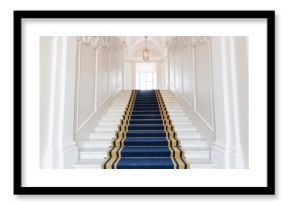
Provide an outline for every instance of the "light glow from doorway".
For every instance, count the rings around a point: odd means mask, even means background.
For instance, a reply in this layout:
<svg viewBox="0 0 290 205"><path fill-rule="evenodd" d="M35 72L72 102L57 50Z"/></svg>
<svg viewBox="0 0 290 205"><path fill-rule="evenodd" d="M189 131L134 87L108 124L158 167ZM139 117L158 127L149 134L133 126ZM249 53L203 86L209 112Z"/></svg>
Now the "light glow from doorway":
<svg viewBox="0 0 290 205"><path fill-rule="evenodd" d="M149 90L156 89L156 63L137 63L136 66L136 89L139 90Z"/></svg>

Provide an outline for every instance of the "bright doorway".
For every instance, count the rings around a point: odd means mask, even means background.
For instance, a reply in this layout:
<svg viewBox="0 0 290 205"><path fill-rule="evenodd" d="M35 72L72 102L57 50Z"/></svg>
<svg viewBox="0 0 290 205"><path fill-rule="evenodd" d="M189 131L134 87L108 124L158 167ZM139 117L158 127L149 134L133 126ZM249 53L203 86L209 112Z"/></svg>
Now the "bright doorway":
<svg viewBox="0 0 290 205"><path fill-rule="evenodd" d="M156 63L137 63L136 66L136 89L139 90L149 90L156 89Z"/></svg>

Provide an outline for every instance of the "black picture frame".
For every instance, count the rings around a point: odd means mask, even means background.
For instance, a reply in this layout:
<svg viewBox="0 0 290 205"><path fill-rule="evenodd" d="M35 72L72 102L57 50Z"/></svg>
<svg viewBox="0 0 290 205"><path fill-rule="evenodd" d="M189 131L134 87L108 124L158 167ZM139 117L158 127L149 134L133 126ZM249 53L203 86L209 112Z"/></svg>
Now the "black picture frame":
<svg viewBox="0 0 290 205"><path fill-rule="evenodd" d="M59 195L155 195L217 195L221 194L226 195L271 195L275 194L275 11L14 11L14 195L49 195L47 194ZM22 94L21 89L22 69L21 65L22 59L21 47L22 29L22 19L32 19L34 18L41 19L54 18L77 18L81 19L92 18L134 18L138 19L145 18L186 18L239 19L266 19L267 23L267 126L267 187L22 187L22 161L21 159L22 151L21 147L22 143L22 123L21 118Z"/></svg>

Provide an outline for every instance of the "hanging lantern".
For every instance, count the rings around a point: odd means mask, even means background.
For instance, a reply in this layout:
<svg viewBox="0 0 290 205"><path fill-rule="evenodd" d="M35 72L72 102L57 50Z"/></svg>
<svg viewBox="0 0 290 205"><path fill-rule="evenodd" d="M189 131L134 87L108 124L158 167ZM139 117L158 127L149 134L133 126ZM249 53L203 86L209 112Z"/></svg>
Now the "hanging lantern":
<svg viewBox="0 0 290 205"><path fill-rule="evenodd" d="M147 48L147 36L145 36L145 49L143 51L143 60L145 61L149 61L149 50Z"/></svg>

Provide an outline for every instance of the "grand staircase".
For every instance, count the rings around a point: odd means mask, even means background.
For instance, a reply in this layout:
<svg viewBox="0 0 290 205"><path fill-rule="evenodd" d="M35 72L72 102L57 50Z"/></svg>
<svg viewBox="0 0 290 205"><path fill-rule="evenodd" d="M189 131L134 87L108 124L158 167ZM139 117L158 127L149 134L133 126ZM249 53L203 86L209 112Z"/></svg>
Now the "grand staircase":
<svg viewBox="0 0 290 205"><path fill-rule="evenodd" d="M79 162L73 168L94 168L117 169L195 169L202 169L215 168L210 159L211 150L207 140L201 137L195 122L191 122L176 100L174 95L169 91L122 91L116 98L107 112L93 132L89 134L88 139L83 142L79 145Z"/></svg>

